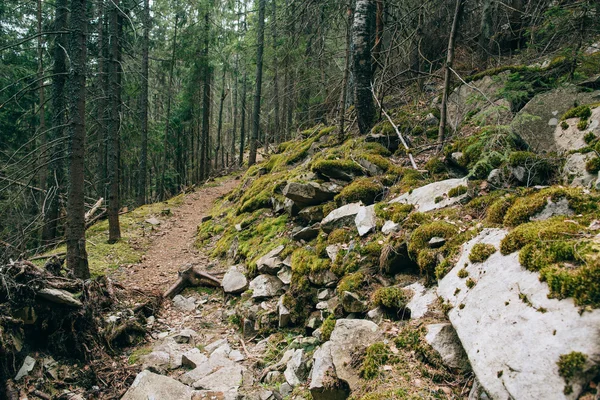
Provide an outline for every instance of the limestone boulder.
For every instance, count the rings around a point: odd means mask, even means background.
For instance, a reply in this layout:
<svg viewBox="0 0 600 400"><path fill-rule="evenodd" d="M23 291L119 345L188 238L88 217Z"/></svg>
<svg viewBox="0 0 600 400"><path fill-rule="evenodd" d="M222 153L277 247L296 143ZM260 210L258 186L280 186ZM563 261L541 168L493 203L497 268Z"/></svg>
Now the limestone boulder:
<svg viewBox="0 0 600 400"><path fill-rule="evenodd" d="M397 203L410 204L414 205L417 211L421 212L425 212L446 207L458 203L467 197L468 193L453 197L448 196L449 191L460 186L466 186L468 181L465 177L461 179L451 179L435 182L413 190L393 199L388 203Z"/></svg>
<svg viewBox="0 0 600 400"><path fill-rule="evenodd" d="M227 272L224 276L222 282L222 286L225 293L238 294L244 292L248 287L248 281L245 275L239 270L237 266L232 266Z"/></svg>
<svg viewBox="0 0 600 400"><path fill-rule="evenodd" d="M578 127L578 123L580 122L580 118L571 118L559 123L555 129L553 137L557 152L562 153L581 149L587 146L584 137L591 132L597 137L600 137L600 107L592 109L592 113L588 121L587 129L581 130ZM566 128L562 127L563 123L566 124Z"/></svg>
<svg viewBox="0 0 600 400"><path fill-rule="evenodd" d="M151 399L174 400L186 400L191 399L193 390L192 388L176 380L166 376L153 373L145 369L137 375L131 386L122 398L122 400L146 400Z"/></svg>
<svg viewBox="0 0 600 400"><path fill-rule="evenodd" d="M376 219L374 205L360 207L355 217L355 224L359 234L359 236L363 236L375 230L376 226Z"/></svg>
<svg viewBox="0 0 600 400"><path fill-rule="evenodd" d="M335 229L353 224L356 217L360 210L363 205L360 201L357 203L352 203L345 205L330 212L321 222L321 227L323 231L329 233Z"/></svg>
<svg viewBox="0 0 600 400"><path fill-rule="evenodd" d="M283 284L280 279L275 276L262 274L260 275L250 282L249 289L253 291L252 298L258 299L265 298L273 297L278 295L283 286Z"/></svg>
<svg viewBox="0 0 600 400"><path fill-rule="evenodd" d="M470 262L468 256L473 246L478 243L488 243L498 248L507 231L500 229L485 229L475 238L463 245L462 253L454 268L439 282L438 295L454 307L447 314L466 352L472 368L483 390L493 399L576 399L582 391L582 387L589 377L576 375L570 381L573 391L570 395L564 394L566 382L559 374L557 363L561 355L577 351L592 357L600 353L600 343L596 340L600 323L600 310L589 310L582 313L570 298L561 300L548 298L549 292L547 284L540 281L538 273L528 271L520 265L518 253L503 255L499 252L492 254L486 261L474 264ZM464 267L475 285L469 288L466 284L467 279L458 277L458 271Z"/></svg>
<svg viewBox="0 0 600 400"><path fill-rule="evenodd" d="M406 307L410 312L410 317L413 319L418 319L423 317L428 312L430 307L437 299L437 295L435 289L431 288L425 288L421 283L417 282L405 287L413 293L411 300L407 303Z"/></svg>
<svg viewBox="0 0 600 400"><path fill-rule="evenodd" d="M562 172L563 183L572 186L576 187L578 186L588 188L592 187L598 178L598 173L592 174L586 170L586 163L597 156L592 152L587 154L576 153L568 155L565 162Z"/></svg>
<svg viewBox="0 0 600 400"><path fill-rule="evenodd" d="M464 371L468 371L470 368L467 356L453 327L450 323L441 323L439 324L435 324L427 325L427 333L425 337L426 342L440 355L444 364L450 368Z"/></svg>
<svg viewBox="0 0 600 400"><path fill-rule="evenodd" d="M334 345L330 340L318 348L313 355L313 365L310 382L309 389L314 400L344 400L348 398L350 394L350 388L347 382L339 378L336 372L336 368L333 361L332 350Z"/></svg>

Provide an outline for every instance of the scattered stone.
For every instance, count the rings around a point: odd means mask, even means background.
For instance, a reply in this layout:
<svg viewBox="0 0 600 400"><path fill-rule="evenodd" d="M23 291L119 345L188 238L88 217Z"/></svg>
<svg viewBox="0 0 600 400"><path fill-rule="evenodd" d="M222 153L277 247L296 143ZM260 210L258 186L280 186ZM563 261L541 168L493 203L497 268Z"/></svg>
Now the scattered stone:
<svg viewBox="0 0 600 400"><path fill-rule="evenodd" d="M540 399L555 398L557 393L563 393L565 382L558 372L557 363L561 354L567 354L575 350L585 354L600 354L600 342L589 339L597 336L597 331L600 324L600 310L588 310L582 314L571 298L561 300L548 298L548 285L539 281L539 273L526 270L520 265L518 252L507 255L496 252L483 263L469 264L468 256L473 246L478 243L490 244L498 248L507 231L500 229L485 229L475 238L463 245L462 252L457 264L439 283L438 294L453 307L448 315L469 358L473 371L490 398ZM575 376L569 381L574 393L566 398L576 399L586 381L585 376ZM475 286L468 288L465 280L458 277L458 271L463 267L477 282ZM526 349L526 355L521 351L506 351L515 348L516 343L519 349Z"/></svg>
<svg viewBox="0 0 600 400"><path fill-rule="evenodd" d="M197 348L193 348L183 353L182 358L182 367L193 369L198 367L203 364L208 362L208 357L201 353L201 351Z"/></svg>
<svg viewBox="0 0 600 400"><path fill-rule="evenodd" d="M318 300L323 301L327 300L331 298L333 294L332 290L328 289L324 289L320 291L319 291L317 296Z"/></svg>
<svg viewBox="0 0 600 400"><path fill-rule="evenodd" d="M448 161L452 164L457 167L463 167L463 160L464 154L461 152L454 152L448 157Z"/></svg>
<svg viewBox="0 0 600 400"><path fill-rule="evenodd" d="M286 266L285 266L277 272L277 276L285 286L291 284L292 276L292 272L290 267Z"/></svg>
<svg viewBox="0 0 600 400"><path fill-rule="evenodd" d="M390 201L389 203L396 203L413 204L419 212L425 212L446 207L461 201L469 195L467 193L454 197L448 197L447 194L450 190L460 186L467 186L467 181L466 177L461 179L451 179L435 182L406 193ZM440 198L444 198L437 202L435 200Z"/></svg>
<svg viewBox="0 0 600 400"><path fill-rule="evenodd" d="M156 226L161 224L161 221L154 217L152 217L150 218L145 220L145 222L151 225Z"/></svg>
<svg viewBox="0 0 600 400"><path fill-rule="evenodd" d="M382 175L385 171L384 171L376 165L368 160L363 158L359 158L357 161L359 165L361 165L363 168L369 172L369 175L374 176Z"/></svg>
<svg viewBox="0 0 600 400"><path fill-rule="evenodd" d="M434 237L430 239L428 243L428 246L433 249L439 248L445 245L446 241L446 239L441 237Z"/></svg>
<svg viewBox="0 0 600 400"><path fill-rule="evenodd" d="M152 328L155 322L155 317L152 315L146 319L146 324L148 328Z"/></svg>
<svg viewBox="0 0 600 400"><path fill-rule="evenodd" d="M523 166L517 166L515 167L509 167L509 170L511 175L514 179L520 183L525 184L534 183L528 181L536 177L529 173L528 172Z"/></svg>
<svg viewBox="0 0 600 400"><path fill-rule="evenodd" d="M439 125L439 120L436 116L431 113L430 113L425 117L424 124L428 126L435 126Z"/></svg>
<svg viewBox="0 0 600 400"><path fill-rule="evenodd" d="M195 343L195 339L199 336L194 330L187 328L185 328L173 336L174 341L179 344L188 343L192 345L196 344Z"/></svg>
<svg viewBox="0 0 600 400"><path fill-rule="evenodd" d="M282 398L286 398L291 395L292 391L293 391L293 387L286 382L284 382L284 383L280 385L279 392Z"/></svg>
<svg viewBox="0 0 600 400"><path fill-rule="evenodd" d="M192 395L192 388L169 377L153 373L145 369L137 375L132 385L122 398L122 400L146 400L150 399L173 400L190 399Z"/></svg>
<svg viewBox="0 0 600 400"><path fill-rule="evenodd" d="M196 308L195 298L190 296L191 297L185 298L184 296L180 295L176 295L173 299L173 303L175 307L182 311L186 311L187 312L195 310Z"/></svg>
<svg viewBox="0 0 600 400"><path fill-rule="evenodd" d="M293 387L300 385L305 380L306 376L306 366L303 361L304 351L301 349L297 349L293 354L291 358L288 362L284 374L286 380L289 385Z"/></svg>
<svg viewBox="0 0 600 400"><path fill-rule="evenodd" d="M235 224L234 226L236 230L236 231L240 232L244 229L243 228L241 224Z"/></svg>
<svg viewBox="0 0 600 400"><path fill-rule="evenodd" d="M284 188L282 192L284 196L291 200L300 207L304 207L312 205L317 205L333 199L336 194L336 192L314 182L310 182L305 184L296 182L289 182Z"/></svg>
<svg viewBox="0 0 600 400"><path fill-rule="evenodd" d="M284 208L286 212L289 216L293 217L297 216L301 208L297 206L295 202L290 199L286 198L284 201Z"/></svg>
<svg viewBox="0 0 600 400"><path fill-rule="evenodd" d="M435 289L426 289L421 283L417 282L405 287L405 288L413 292L413 296L406 306L406 307L410 312L411 319L420 319L428 312L429 308L438 298Z"/></svg>
<svg viewBox="0 0 600 400"><path fill-rule="evenodd" d="M298 214L298 218L299 218L306 223L311 224L321 221L324 217L323 210L321 206L312 206L302 209Z"/></svg>
<svg viewBox="0 0 600 400"><path fill-rule="evenodd" d="M284 295L280 297L280 298L277 305L279 318L278 316L278 324L279 328L283 328L289 325L291 321L291 315L290 310L286 307L284 303L285 295Z"/></svg>
<svg viewBox="0 0 600 400"><path fill-rule="evenodd" d="M379 324L383 320L384 314L383 310L379 307L377 307L367 312L367 319L374 322L374 323Z"/></svg>
<svg viewBox="0 0 600 400"><path fill-rule="evenodd" d="M237 350L231 350L231 351L228 356L230 360L234 361L235 362L240 362L245 360L246 358L240 351L236 349Z"/></svg>
<svg viewBox="0 0 600 400"><path fill-rule="evenodd" d="M75 299L71 293L64 290L51 288L43 288L38 291L37 295L45 300L49 301L53 303L59 304L71 307L82 307L82 303L77 299Z"/></svg>
<svg viewBox="0 0 600 400"><path fill-rule="evenodd" d="M367 307L366 303L361 300L357 294L351 292L345 291L342 294L342 305L344 309L348 313L361 313L366 311Z"/></svg>
<svg viewBox="0 0 600 400"><path fill-rule="evenodd" d="M535 215L530 218L530 220L535 221L539 221L546 220L552 217L557 216L570 216L574 214L574 212L569 206L569 202L567 198L562 198L556 202L554 202L548 197L546 207L542 211Z"/></svg>
<svg viewBox="0 0 600 400"><path fill-rule="evenodd" d="M163 351L153 351L147 355L143 355L140 359L142 363L142 368L150 370L159 373L163 373L167 371L170 367L170 353Z"/></svg>
<svg viewBox="0 0 600 400"><path fill-rule="evenodd" d="M270 384L274 384L280 381L281 373L282 372L276 371L269 371L266 376L264 380L265 383Z"/></svg>
<svg viewBox="0 0 600 400"><path fill-rule="evenodd" d="M317 286L326 287L333 287L337 283L339 279L330 269L315 272L311 271L308 278L311 283Z"/></svg>
<svg viewBox="0 0 600 400"><path fill-rule="evenodd" d="M491 171L488 176L487 179L488 182L495 187L499 187L503 186L503 178L501 170L496 168Z"/></svg>
<svg viewBox="0 0 600 400"><path fill-rule="evenodd" d="M397 232L400 230L400 224L387 220L384 224L381 231L385 234L389 234Z"/></svg>
<svg viewBox="0 0 600 400"><path fill-rule="evenodd" d="M26 376L32 371L35 366L36 360L30 356L26 356L25 360L24 361L15 378L15 381L18 381L25 376Z"/></svg>
<svg viewBox="0 0 600 400"><path fill-rule="evenodd" d="M213 219L213 216L211 215L206 215L201 218L201 223L204 223L209 221Z"/></svg>
<svg viewBox="0 0 600 400"><path fill-rule="evenodd" d="M350 388L347 382L340 379L336 373L336 367L333 361L332 352L332 348L336 346L330 340L316 350L313 356L313 366L309 389L314 400L346 400L350 394Z"/></svg>
<svg viewBox="0 0 600 400"><path fill-rule="evenodd" d="M565 184L575 187L582 187L589 188L593 185L597 178L598 174L591 174L586 169L586 163L597 156L592 152L584 154L578 153L569 154L566 159L562 172L562 179Z"/></svg>
<svg viewBox="0 0 600 400"><path fill-rule="evenodd" d="M323 321L322 313L319 311L315 311L310 315L306 322L305 327L311 330L312 330L316 329L320 327Z"/></svg>
<svg viewBox="0 0 600 400"><path fill-rule="evenodd" d="M454 329L450 323L441 323L439 324L435 324L427 325L427 333L425 337L426 342L431 345L434 350L441 356L443 362L447 367L464 371L468 371L470 368L466 354Z"/></svg>
<svg viewBox="0 0 600 400"><path fill-rule="evenodd" d="M270 275L264 275L260 275L250 282L249 289L253 291L252 298L258 299L263 298L273 297L277 295L282 288L283 284L277 277Z"/></svg>
<svg viewBox="0 0 600 400"><path fill-rule="evenodd" d="M265 255L258 259L256 263L259 272L265 274L276 274L283 265L281 259L277 256L284 250L285 246L281 245L275 248Z"/></svg>
<svg viewBox="0 0 600 400"><path fill-rule="evenodd" d="M211 354L216 350L225 344L229 343L228 342L227 339L219 339L209 344L204 347L204 350L210 354Z"/></svg>
<svg viewBox="0 0 600 400"><path fill-rule="evenodd" d="M239 271L237 266L232 266L224 276L222 282L222 286L225 293L238 294L244 292L248 287L248 281L246 277L243 273Z"/></svg>
<svg viewBox="0 0 600 400"><path fill-rule="evenodd" d="M369 205L371 206L361 207L356 215L355 220L355 224L357 228L358 232L361 237L374 230L376 226L376 219L375 214L374 205Z"/></svg>
<svg viewBox="0 0 600 400"><path fill-rule="evenodd" d="M314 224L314 225L306 227L303 228L296 232L292 234L292 239L298 241L302 240L309 241L317 237L318 236L320 227L319 224Z"/></svg>
<svg viewBox="0 0 600 400"><path fill-rule="evenodd" d="M381 144L393 153L399 148L400 142L398 135L394 133L389 135L385 134L375 133L369 133L365 138L365 142L373 142Z"/></svg>
<svg viewBox="0 0 600 400"><path fill-rule="evenodd" d="M333 245L328 245L326 248L326 252L328 256L332 262L336 262L335 261L339 252L342 248L343 247L339 244L331 244Z"/></svg>
<svg viewBox="0 0 600 400"><path fill-rule="evenodd" d="M327 215L321 222L321 227L323 231L328 233L332 231L337 228L347 226L353 223L356 216L363 205L360 201L359 203L354 203L348 204L334 210Z"/></svg>
<svg viewBox="0 0 600 400"><path fill-rule="evenodd" d="M236 390L241 386L243 379L243 367L236 364L231 364L218 369L206 376L193 383L193 388L216 391L227 391Z"/></svg>

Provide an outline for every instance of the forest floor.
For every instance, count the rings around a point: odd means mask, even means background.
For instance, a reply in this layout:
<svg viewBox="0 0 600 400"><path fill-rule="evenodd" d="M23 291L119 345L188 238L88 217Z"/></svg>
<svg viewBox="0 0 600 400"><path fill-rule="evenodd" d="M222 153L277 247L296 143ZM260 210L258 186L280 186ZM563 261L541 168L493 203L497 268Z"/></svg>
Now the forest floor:
<svg viewBox="0 0 600 400"><path fill-rule="evenodd" d="M190 264L197 266L207 266L210 262L209 258L199 249L195 245L196 232L201 220L211 209L218 198L226 194L240 182L232 177L221 181L214 185L202 186L192 193L186 194L181 205L171 209L172 216L160 220L148 249L142 257L140 263L127 265L114 272L113 277L126 287L130 289L138 289L144 291L157 291L164 292L177 278L177 273L181 267Z"/></svg>

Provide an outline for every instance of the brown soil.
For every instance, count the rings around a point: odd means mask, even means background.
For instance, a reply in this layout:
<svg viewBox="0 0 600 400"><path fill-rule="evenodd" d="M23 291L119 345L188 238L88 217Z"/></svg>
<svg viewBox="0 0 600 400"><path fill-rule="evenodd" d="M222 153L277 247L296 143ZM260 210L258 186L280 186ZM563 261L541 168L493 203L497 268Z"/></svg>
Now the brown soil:
<svg viewBox="0 0 600 400"><path fill-rule="evenodd" d="M195 247L195 238L198 226L201 222L202 217L208 213L217 199L232 190L240 182L232 178L220 182L215 186L207 186L201 187L194 192L185 195L182 205L171 209L172 216L165 218L160 218L161 222L147 252L142 258L142 262L128 266L118 279L127 288L163 293L177 278L179 269L183 266L190 264L204 266L210 264L210 259L199 249Z"/></svg>

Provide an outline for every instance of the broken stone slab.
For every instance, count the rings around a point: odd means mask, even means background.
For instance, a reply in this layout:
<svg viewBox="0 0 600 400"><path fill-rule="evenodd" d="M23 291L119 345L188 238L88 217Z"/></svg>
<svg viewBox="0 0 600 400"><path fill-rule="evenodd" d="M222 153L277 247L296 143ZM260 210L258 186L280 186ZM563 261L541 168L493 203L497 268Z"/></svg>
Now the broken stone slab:
<svg viewBox="0 0 600 400"><path fill-rule="evenodd" d="M344 309L347 313L361 313L367 311L367 304L359 298L360 297L356 294L348 291L344 291L341 296L342 298L341 302Z"/></svg>
<svg viewBox="0 0 600 400"><path fill-rule="evenodd" d="M225 344L229 343L228 342L227 339L219 339L205 346L204 349L206 352L210 354Z"/></svg>
<svg viewBox="0 0 600 400"><path fill-rule="evenodd" d="M348 226L352 224L361 207L363 207L362 201L357 203L352 203L345 205L330 212L321 222L321 228L324 232L328 233L332 231L337 228Z"/></svg>
<svg viewBox="0 0 600 400"><path fill-rule="evenodd" d="M193 390L191 400L239 400L239 395L238 390L234 389L235 390L223 391L201 390Z"/></svg>
<svg viewBox="0 0 600 400"><path fill-rule="evenodd" d="M193 311L197 308L196 307L195 298L191 296L187 298L181 295L176 295L173 299L173 303L175 307L182 311L188 312Z"/></svg>
<svg viewBox="0 0 600 400"><path fill-rule="evenodd" d="M244 292L248 287L248 281L246 277L243 273L239 271L237 266L232 266L227 272L224 276L222 282L222 286L225 293L235 294L239 294Z"/></svg>
<svg viewBox="0 0 600 400"><path fill-rule="evenodd" d="M291 200L300 207L304 207L314 205L318 205L333 199L337 193L337 192L318 184L319 183L311 182L305 184L296 182L289 182L284 188L282 192L285 197Z"/></svg>
<svg viewBox="0 0 600 400"><path fill-rule="evenodd" d="M298 241L302 240L309 241L317 237L318 236L320 227L318 223L311 226L305 227L292 234L292 239Z"/></svg>
<svg viewBox="0 0 600 400"><path fill-rule="evenodd" d="M122 398L122 400L146 400L150 399L173 400L191 399L193 389L167 376L156 374L145 369L137 375L131 386Z"/></svg>
<svg viewBox="0 0 600 400"><path fill-rule="evenodd" d="M369 175L374 176L382 175L385 171L384 171L379 167L375 164L366 159L360 157L357 161L359 165L361 165L364 169L368 171Z"/></svg>
<svg viewBox="0 0 600 400"><path fill-rule="evenodd" d="M367 206L361 207L355 217L355 224L359 234L361 237L375 230L376 226L376 218L375 214L374 205Z"/></svg>
<svg viewBox="0 0 600 400"><path fill-rule="evenodd" d="M375 308L367 312L367 319L377 324L381 323L384 317L384 313L380 306Z"/></svg>
<svg viewBox="0 0 600 400"><path fill-rule="evenodd" d="M278 325L280 329L289 325L291 321L291 314L290 310L286 307L284 303L285 295L282 295L279 300L277 305L278 311Z"/></svg>
<svg viewBox="0 0 600 400"><path fill-rule="evenodd" d="M547 200L547 204L544 209L530 218L530 220L535 221L543 221L555 216L569 216L574 215L574 211L570 208L568 198L562 198L555 202L554 203L549 197Z"/></svg>
<svg viewBox="0 0 600 400"><path fill-rule="evenodd" d="M193 348L182 354L182 367L193 369L198 367L203 364L208 362L208 357L201 352L198 348Z"/></svg>
<svg viewBox="0 0 600 400"><path fill-rule="evenodd" d="M428 245L430 248L434 249L442 247L446 243L446 239L441 237L434 237L429 240Z"/></svg>
<svg viewBox="0 0 600 400"><path fill-rule="evenodd" d="M393 153L399 148L400 142L399 138L396 133L388 135L377 133L369 133L365 138L365 142L372 142L381 144Z"/></svg>
<svg viewBox="0 0 600 400"><path fill-rule="evenodd" d="M152 351L151 353L144 355L139 359L142 363L142 368L150 370L159 373L163 373L167 371L170 367L170 354L165 351Z"/></svg>
<svg viewBox="0 0 600 400"><path fill-rule="evenodd" d="M596 340L600 321L600 310L590 310L582 313L570 298L560 300L548 298L549 291L547 283L539 281L539 273L528 271L520 265L518 252L506 255L497 252L481 263L470 263L468 257L473 246L478 243L490 244L498 248L508 231L501 229L484 229L478 236L463 245L462 252L456 266L439 282L438 295L453 307L447 314L468 356L473 371L490 398L511 398L528 400L554 398L577 399L587 381L585 374L571 378L572 394L562 396L566 381L559 375L557 364L561 355L577 351L587 355L600 354L600 343ZM476 285L468 288L465 279L458 276L458 270L465 268Z"/></svg>
<svg viewBox="0 0 600 400"><path fill-rule="evenodd" d="M71 293L67 291L59 289L51 288L43 288L38 291L37 295L47 301L54 303L71 307L82 307L82 303L77 299L75 299Z"/></svg>
<svg viewBox="0 0 600 400"><path fill-rule="evenodd" d="M331 244L333 245L328 245L326 248L326 252L328 256L332 262L336 262L335 261L339 252L342 248L343 247L339 244Z"/></svg>
<svg viewBox="0 0 600 400"><path fill-rule="evenodd" d="M320 291L319 291L317 295L318 300L323 301L325 301L329 299L333 296L333 291L330 289L324 289Z"/></svg>
<svg viewBox="0 0 600 400"><path fill-rule="evenodd" d="M416 282L404 288L414 293L411 299L407 304L406 307L410 312L411 319L417 319L421 318L429 311L429 307L437 300L437 295L435 289L427 289L420 282Z"/></svg>
<svg viewBox="0 0 600 400"><path fill-rule="evenodd" d="M316 271L311 271L308 277L310 282L314 285L322 287L333 287L340 280L331 270L327 269L328 270Z"/></svg>
<svg viewBox="0 0 600 400"><path fill-rule="evenodd" d="M385 234L389 234L397 232L400 230L400 224L387 220L384 224L381 231Z"/></svg>
<svg viewBox="0 0 600 400"><path fill-rule="evenodd" d="M232 364L218 369L195 382L194 381L193 388L198 389L217 391L227 391L236 390L243 384L243 366L236 364Z"/></svg>
<svg viewBox="0 0 600 400"><path fill-rule="evenodd" d="M36 363L35 359L27 355L21 367L17 373L15 377L15 381L18 381L22 378L28 375L34 368Z"/></svg>
<svg viewBox="0 0 600 400"><path fill-rule="evenodd" d="M257 260L256 264L259 272L265 274L276 274L283 265L282 260L277 256L284 250L285 246L281 245L275 248Z"/></svg>
<svg viewBox="0 0 600 400"><path fill-rule="evenodd" d="M145 222L149 224L154 226L162 224L160 223L162 222L155 217L151 217L151 218L145 220Z"/></svg>
<svg viewBox="0 0 600 400"><path fill-rule="evenodd" d="M323 210L321 206L311 206L303 209L298 213L298 218L306 223L311 224L321 221L324 217Z"/></svg>
<svg viewBox="0 0 600 400"><path fill-rule="evenodd" d="M298 386L302 384L306 378L306 366L303 360L304 354L303 349L296 349L291 358L288 362L285 369L284 374L286 381L290 386L294 387Z"/></svg>
<svg viewBox="0 0 600 400"><path fill-rule="evenodd" d="M288 198L287 197L284 201L284 207L285 211L289 216L293 217L297 216L301 208L297 206L295 202Z"/></svg>
<svg viewBox="0 0 600 400"><path fill-rule="evenodd" d="M348 398L350 394L350 388L346 382L338 377L336 373L336 368L333 361L332 352L333 343L329 341L318 348L313 355L313 365L310 382L309 389L314 400L344 400Z"/></svg>
<svg viewBox="0 0 600 400"><path fill-rule="evenodd" d="M258 299L265 298L273 297L278 295L284 284L276 277L272 275L268 275L262 274L257 277L251 281L249 285L249 289L252 290L252 298Z"/></svg>
<svg viewBox="0 0 600 400"><path fill-rule="evenodd" d="M290 267L284 266L283 268L278 271L277 276L281 281L284 285L288 285L291 283L292 277L292 272Z"/></svg>
<svg viewBox="0 0 600 400"><path fill-rule="evenodd" d="M414 191L405 193L389 202L390 204L395 203L412 204L420 212L425 212L450 206L459 202L466 198L469 195L466 193L462 195L454 197L447 196L449 191L460 186L466 186L468 181L466 177L461 179L451 179L435 182L413 190ZM438 198L442 198L441 202ZM436 198L438 201L436 204Z"/></svg>
<svg viewBox="0 0 600 400"><path fill-rule="evenodd" d="M467 356L454 329L450 323L440 323L427 325L427 333L425 337L426 342L441 356L443 362L447 367L463 371L468 371L470 367Z"/></svg>

